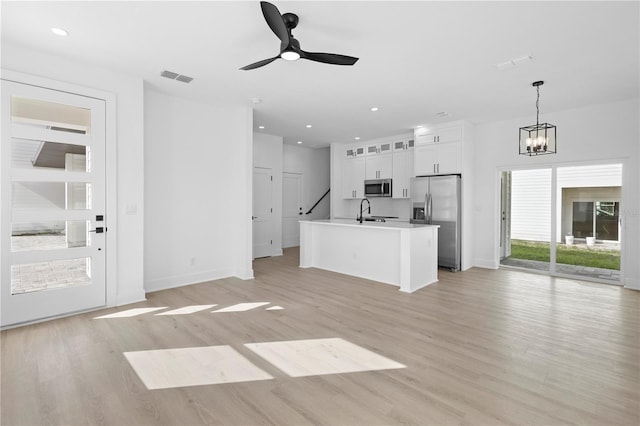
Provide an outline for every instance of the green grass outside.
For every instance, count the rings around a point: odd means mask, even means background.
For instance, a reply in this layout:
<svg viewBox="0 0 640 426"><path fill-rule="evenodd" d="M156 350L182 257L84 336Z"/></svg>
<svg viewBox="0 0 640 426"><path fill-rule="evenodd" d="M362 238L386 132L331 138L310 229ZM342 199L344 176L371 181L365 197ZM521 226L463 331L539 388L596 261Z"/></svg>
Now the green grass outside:
<svg viewBox="0 0 640 426"><path fill-rule="evenodd" d="M616 270L620 270L620 253L618 250L592 249L579 248L576 246L567 246L563 244L556 244L556 263L563 264L583 266ZM537 242L518 240L511 240L511 258L549 262L550 260L550 248L549 243Z"/></svg>

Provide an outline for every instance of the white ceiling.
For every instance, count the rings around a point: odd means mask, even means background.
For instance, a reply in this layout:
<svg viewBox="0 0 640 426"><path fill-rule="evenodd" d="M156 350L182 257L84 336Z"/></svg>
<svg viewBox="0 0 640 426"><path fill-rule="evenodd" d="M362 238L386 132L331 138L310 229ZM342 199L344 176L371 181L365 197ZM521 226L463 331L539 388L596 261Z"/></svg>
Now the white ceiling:
<svg viewBox="0 0 640 426"><path fill-rule="evenodd" d="M302 140L305 146L325 146L331 142L348 143L358 136L364 140L412 131L415 126L462 119L477 123L530 116L524 126L535 121L535 90L530 83L544 79L540 100L541 122L546 112L639 97L639 2L602 1L530 2L332 1L273 1L281 13L296 12L301 20L293 33L306 51L338 53L361 58L354 66L335 66L303 60L292 62L278 60L262 68L241 72L240 67L278 54L279 41L264 21L258 1L26 2L2 1L2 41L121 71L143 79L149 87L178 96L211 103L242 104L254 107L254 126L265 125L263 132L284 137L287 144ZM185 84L158 76L165 69L194 77L193 83ZM495 64L529 55L535 59L513 68L499 70ZM64 38L51 34L50 27L63 27L71 34ZM435 116L442 111L449 112L448 118ZM260 98L263 102L253 105L251 98ZM380 111L369 111L375 105Z"/></svg>

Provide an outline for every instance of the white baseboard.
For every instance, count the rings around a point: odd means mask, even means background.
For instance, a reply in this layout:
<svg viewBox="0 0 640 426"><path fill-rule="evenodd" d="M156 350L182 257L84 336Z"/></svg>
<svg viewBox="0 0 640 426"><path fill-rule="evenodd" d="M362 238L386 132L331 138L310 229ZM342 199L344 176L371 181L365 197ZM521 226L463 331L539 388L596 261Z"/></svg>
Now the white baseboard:
<svg viewBox="0 0 640 426"><path fill-rule="evenodd" d="M477 267L488 269L498 269L499 265L494 259L480 259L476 258L474 262L474 266Z"/></svg>
<svg viewBox="0 0 640 426"><path fill-rule="evenodd" d="M640 280L637 279L639 278L632 279L634 278L625 278L623 283L624 287L625 288L633 290L640 290Z"/></svg>
<svg viewBox="0 0 640 426"><path fill-rule="evenodd" d="M157 279L145 282L144 288L147 293L173 288L205 282L229 277L234 275L227 269L217 269L190 274L179 275Z"/></svg>
<svg viewBox="0 0 640 426"><path fill-rule="evenodd" d="M146 301L145 291L141 289L141 290L133 293L124 295L118 294L117 300L115 306L107 306L109 307L120 306Z"/></svg>

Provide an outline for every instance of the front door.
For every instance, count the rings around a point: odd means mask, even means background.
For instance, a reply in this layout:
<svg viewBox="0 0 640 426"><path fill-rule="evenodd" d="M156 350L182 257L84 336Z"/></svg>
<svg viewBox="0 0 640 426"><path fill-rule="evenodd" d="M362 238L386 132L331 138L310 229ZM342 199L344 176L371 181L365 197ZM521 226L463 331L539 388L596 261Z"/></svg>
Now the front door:
<svg viewBox="0 0 640 426"><path fill-rule="evenodd" d="M9 81L2 81L2 136L0 146L0 192L2 196L2 209L0 214L1 306L1 326L8 326L106 306L106 285L105 268L107 219L105 213L105 101Z"/></svg>

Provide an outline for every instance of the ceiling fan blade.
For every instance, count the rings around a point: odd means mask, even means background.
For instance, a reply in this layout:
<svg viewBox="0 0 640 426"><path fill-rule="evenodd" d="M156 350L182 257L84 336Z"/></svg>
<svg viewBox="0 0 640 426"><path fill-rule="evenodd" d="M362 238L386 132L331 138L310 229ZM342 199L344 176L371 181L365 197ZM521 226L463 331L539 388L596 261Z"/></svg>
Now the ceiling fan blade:
<svg viewBox="0 0 640 426"><path fill-rule="evenodd" d="M239 69L244 70L249 70L261 67L266 65L270 63L279 58L280 58L280 56L276 56L276 57L271 58L260 61L254 63L241 68Z"/></svg>
<svg viewBox="0 0 640 426"><path fill-rule="evenodd" d="M327 53L314 52L310 52L300 51L301 56L302 58L318 62L337 65L353 65L357 62L359 58L344 55Z"/></svg>
<svg viewBox="0 0 640 426"><path fill-rule="evenodd" d="M289 32L285 24L282 16L276 6L270 3L265 1L261 1L261 7L263 15L268 25L278 38L284 43L289 44L290 37Z"/></svg>

